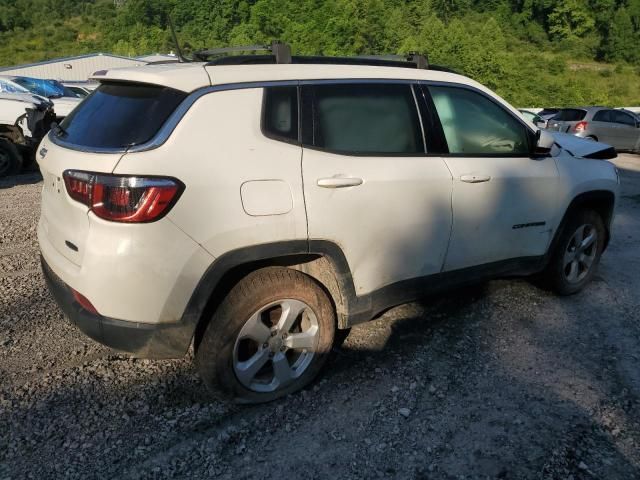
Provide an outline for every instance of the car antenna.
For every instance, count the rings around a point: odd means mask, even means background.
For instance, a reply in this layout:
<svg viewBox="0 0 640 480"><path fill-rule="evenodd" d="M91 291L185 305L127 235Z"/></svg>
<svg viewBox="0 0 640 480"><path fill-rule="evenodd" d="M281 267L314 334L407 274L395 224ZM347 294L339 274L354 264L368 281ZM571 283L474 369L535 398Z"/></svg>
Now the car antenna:
<svg viewBox="0 0 640 480"><path fill-rule="evenodd" d="M175 30L174 25L172 19L170 15L168 15L167 20L168 18L168 22L172 36L176 49L177 57L180 63L184 63L189 61L183 56L180 46Z"/></svg>

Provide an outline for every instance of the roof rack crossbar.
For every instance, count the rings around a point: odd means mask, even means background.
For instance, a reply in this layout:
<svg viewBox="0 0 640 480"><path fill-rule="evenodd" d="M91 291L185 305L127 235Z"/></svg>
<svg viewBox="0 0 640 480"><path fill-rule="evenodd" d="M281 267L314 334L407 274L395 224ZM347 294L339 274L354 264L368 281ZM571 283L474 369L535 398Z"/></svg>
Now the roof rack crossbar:
<svg viewBox="0 0 640 480"><path fill-rule="evenodd" d="M278 40L274 40L270 45L260 45L238 46L204 50L200 51L194 53L194 58L205 61L210 57L225 55L230 53L245 52L271 51L278 64L291 63L291 49L289 45Z"/></svg>

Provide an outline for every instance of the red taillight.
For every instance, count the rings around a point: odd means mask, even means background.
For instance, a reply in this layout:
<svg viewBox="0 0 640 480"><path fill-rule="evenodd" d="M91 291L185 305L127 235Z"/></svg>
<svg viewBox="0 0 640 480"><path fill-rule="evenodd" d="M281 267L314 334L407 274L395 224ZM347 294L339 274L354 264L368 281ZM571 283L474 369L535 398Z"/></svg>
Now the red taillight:
<svg viewBox="0 0 640 480"><path fill-rule="evenodd" d="M588 122L584 121L580 121L575 125L574 130L576 132L581 132L585 131L588 125Z"/></svg>
<svg viewBox="0 0 640 480"><path fill-rule="evenodd" d="M95 215L103 219L117 222L140 223L155 221L165 215L177 200L184 187L179 181L169 178L159 178L107 175L69 170L63 174L68 194L73 199L88 206Z"/></svg>

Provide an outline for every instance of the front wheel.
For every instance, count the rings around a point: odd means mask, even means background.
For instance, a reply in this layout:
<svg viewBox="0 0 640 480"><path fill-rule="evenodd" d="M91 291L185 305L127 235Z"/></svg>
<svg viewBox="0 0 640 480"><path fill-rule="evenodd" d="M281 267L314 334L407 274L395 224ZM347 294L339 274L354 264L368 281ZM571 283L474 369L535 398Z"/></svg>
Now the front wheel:
<svg viewBox="0 0 640 480"><path fill-rule="evenodd" d="M570 295L578 292L584 288L588 282L592 279L604 248L606 232L602 218L598 213L592 210L580 210L575 213L566 223L562 231L555 251L552 256L546 271L546 276L551 287L558 293L562 295Z"/></svg>
<svg viewBox="0 0 640 480"><path fill-rule="evenodd" d="M270 267L253 272L236 284L216 311L207 326L196 350L196 360L200 374L207 386L215 391L221 391L228 396L241 403L261 403L270 401L302 388L314 379L326 361L334 341L336 319L332 303L322 288L310 277L295 270L277 267Z"/></svg>

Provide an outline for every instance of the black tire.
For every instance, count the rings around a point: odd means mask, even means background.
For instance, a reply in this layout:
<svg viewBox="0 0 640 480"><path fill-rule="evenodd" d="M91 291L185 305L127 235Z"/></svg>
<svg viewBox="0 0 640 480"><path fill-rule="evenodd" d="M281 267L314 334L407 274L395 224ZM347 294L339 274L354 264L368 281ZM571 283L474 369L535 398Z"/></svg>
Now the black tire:
<svg viewBox="0 0 640 480"><path fill-rule="evenodd" d="M0 178L11 175L15 175L21 172L22 165L22 158L15 146L11 143L3 139L0 139Z"/></svg>
<svg viewBox="0 0 640 480"><path fill-rule="evenodd" d="M235 285L216 310L204 331L200 343L196 348L195 359L198 370L205 384L215 393L219 392L239 403L261 403L268 402L303 388L316 377L329 356L335 337L336 316L332 303L323 289L310 277L298 271L280 267L268 267L251 273ZM269 306L282 300L284 305L291 300L305 304L306 308L294 322L300 325L313 316L314 330L317 340L305 367L293 381L271 391L258 391L239 379L235 369L240 361L240 350L254 349L248 353L243 352L244 356L250 360L266 352L269 357L260 369L259 374L267 378L272 375L273 379L264 389L276 382L275 361L283 356L298 355L298 360L309 351L292 349L281 354L283 348L280 334L274 335L277 321L284 318L284 306L280 312ZM261 345L262 340L255 341L250 338L239 337L242 329L254 318L259 318L261 323L271 329L270 337ZM268 382L260 378L257 384L261 387ZM281 342L280 346L272 344L272 340ZM293 365L287 364L295 372ZM253 325L257 324L258 320L254 320ZM291 337L296 335L292 330ZM243 342L250 343L246 347ZM258 317L255 312L261 312ZM286 338L286 332L281 338Z"/></svg>
<svg viewBox="0 0 640 480"><path fill-rule="evenodd" d="M351 331L351 327L346 329L336 329L335 334L333 345L334 350L335 349L340 349L341 347L348 337Z"/></svg>
<svg viewBox="0 0 640 480"><path fill-rule="evenodd" d="M606 237L606 230L601 216L593 210L583 209L570 214L563 227L554 251L544 273L545 284L560 295L571 295L579 292L592 280L604 248ZM571 249L578 245L574 236L578 234L577 230L586 224L591 230L587 229L585 234L587 237L592 229L596 236L592 247L585 251L591 258L588 268L577 259L578 276L571 281L570 276L574 262L567 264L567 257L572 255ZM574 250L573 255L579 255Z"/></svg>

